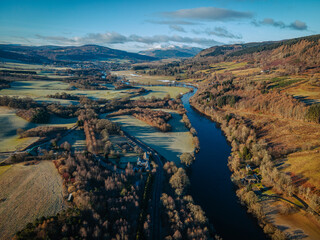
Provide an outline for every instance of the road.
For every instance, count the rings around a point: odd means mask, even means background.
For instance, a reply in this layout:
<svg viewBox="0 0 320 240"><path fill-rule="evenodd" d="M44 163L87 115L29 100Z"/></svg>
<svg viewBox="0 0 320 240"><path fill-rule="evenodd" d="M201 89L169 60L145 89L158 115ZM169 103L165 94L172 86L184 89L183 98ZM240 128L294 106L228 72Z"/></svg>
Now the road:
<svg viewBox="0 0 320 240"><path fill-rule="evenodd" d="M151 208L151 220L152 232L151 239L156 240L161 239L161 227L160 206L161 206L160 199L162 191L163 171L163 164L161 158L161 156L153 149L138 139L125 132L124 133L125 137L126 137L143 149L143 151L151 152L154 160L157 165L158 165L157 170L155 174L153 191L152 195Z"/></svg>

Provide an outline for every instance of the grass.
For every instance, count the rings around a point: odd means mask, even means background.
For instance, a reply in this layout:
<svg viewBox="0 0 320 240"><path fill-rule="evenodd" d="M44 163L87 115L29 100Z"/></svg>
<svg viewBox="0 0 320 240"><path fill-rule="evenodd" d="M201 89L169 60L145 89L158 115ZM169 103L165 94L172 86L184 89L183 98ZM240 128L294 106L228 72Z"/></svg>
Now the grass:
<svg viewBox="0 0 320 240"><path fill-rule="evenodd" d="M23 149L38 139L37 137L20 139L16 132L20 128L27 130L39 126L52 126L70 127L74 125L77 120L76 118L66 119L54 116L50 120L49 124L39 124L31 123L19 117L15 114L15 110L4 107L0 107L0 152L13 151Z"/></svg>
<svg viewBox="0 0 320 240"><path fill-rule="evenodd" d="M16 70L23 71L23 70L27 71L34 70L32 71L39 70L39 71L46 70L64 70L68 68L64 67L59 67L47 65L46 66L37 64L30 64L20 63L10 62L6 62L2 64L0 64L0 69L12 70ZM68 67L69 69L71 68L69 67Z"/></svg>
<svg viewBox="0 0 320 240"><path fill-rule="evenodd" d="M171 76L151 76L143 74L137 73L135 73L137 72L132 70L129 70L125 71L113 71L112 73L117 75L119 76L123 76L130 81L145 85L154 84L162 84L164 83L160 81L163 80L175 80L175 77Z"/></svg>
<svg viewBox="0 0 320 240"><path fill-rule="evenodd" d="M292 172L304 179L308 179L308 182L315 186L315 187L319 189L320 187L320 171L319 173L320 165L320 156L319 147L318 149L307 151L298 152L288 155L288 159L286 162L287 165L289 165L285 170L285 171Z"/></svg>
<svg viewBox="0 0 320 240"><path fill-rule="evenodd" d="M303 208L304 208L304 205L298 200L294 198L290 199L290 201L291 201L295 204Z"/></svg>
<svg viewBox="0 0 320 240"><path fill-rule="evenodd" d="M302 83L291 87L285 90L288 93L294 96L299 99L308 104L318 102L320 102L320 87L318 86L311 85L310 82L309 82L305 81L307 82L302 82Z"/></svg>
<svg viewBox="0 0 320 240"><path fill-rule="evenodd" d="M172 98L174 98L180 94L184 94L190 91L188 90L190 89L183 87L175 87L159 86L155 86L147 87L146 85L145 89L149 90L151 91L147 93L140 96L135 97L132 99L138 99L142 96L146 98L150 98L153 96L157 98L163 98L167 96L168 93Z"/></svg>
<svg viewBox="0 0 320 240"><path fill-rule="evenodd" d="M107 99L117 99L127 97L131 97L131 94L129 93L130 89L118 90L68 90L69 84L59 81L16 81L11 84L11 88L5 89L0 90L0 95L16 96L23 97L31 97L37 101L48 102L59 102L65 105L72 104L77 104L78 101L63 100L48 98L45 96L49 95L53 95L56 93L66 92L66 93L74 95L85 96L94 99L102 98ZM157 86L146 86L145 88L150 91L142 96L149 98L153 96L159 98L163 98L169 93L171 97L175 97L181 93L185 93L189 91L187 88L181 87ZM141 97L139 95L138 97L134 97L134 99Z"/></svg>
<svg viewBox="0 0 320 240"><path fill-rule="evenodd" d="M11 88L1 90L0 95L3 95L27 97L35 98L40 97L45 97L45 96L54 94L58 92L62 92L67 90L69 86L69 84L59 81L18 81L11 83Z"/></svg>
<svg viewBox="0 0 320 240"><path fill-rule="evenodd" d="M84 151L86 150L86 146L85 135L83 130L74 130L66 136L61 139L58 143L58 145L59 145L67 141L67 142L71 144L73 150L78 151Z"/></svg>
<svg viewBox="0 0 320 240"><path fill-rule="evenodd" d="M38 164L26 166L22 164L16 164L0 175L0 197L1 201L0 208L0 225L1 239L11 239L15 233L25 227L28 222L32 222L37 218L44 216L50 216L55 215L62 210L65 206L63 198L62 184L62 180L55 167L51 161L43 161Z"/></svg>
<svg viewBox="0 0 320 240"><path fill-rule="evenodd" d="M276 194L273 190L268 190L264 192L263 193L263 194L271 196L273 195L277 195Z"/></svg>
<svg viewBox="0 0 320 240"><path fill-rule="evenodd" d="M293 84L301 81L305 79L301 79L297 78L291 79L287 77L276 77L271 79L272 84L268 87L272 89L273 88L285 88Z"/></svg>
<svg viewBox="0 0 320 240"><path fill-rule="evenodd" d="M231 71L233 75L238 76L246 76L249 74L257 73L261 71L261 69L260 68L256 68L242 69L240 68L245 68L243 67L247 66L247 62L221 62L219 63L213 64L209 66L209 68L203 70L199 70L198 73L204 72L206 73L210 73L213 75L212 76L216 74L221 74L227 71ZM188 82L193 81L195 80L190 79L186 81ZM199 81L203 81L203 79L199 79Z"/></svg>
<svg viewBox="0 0 320 240"><path fill-rule="evenodd" d="M123 116L113 117L109 119L120 124L125 131L141 140L156 150L168 160L180 163L179 157L182 153L187 152L194 152L194 146L192 140L192 136L181 121L181 116L176 113L172 112L173 118L169 122L172 126L172 132L160 132L155 128L137 119L132 116Z"/></svg>
<svg viewBox="0 0 320 240"><path fill-rule="evenodd" d="M130 97L130 94L125 91L127 90L111 90L113 91L107 90L68 90L69 84L65 83L61 81L16 81L11 84L11 88L1 90L0 95L16 96L25 97L30 97L38 101L55 102L59 101L65 104L76 103L79 101L59 100L45 97L48 95L53 95L56 93L66 92L66 93L74 95L84 96L95 99L100 98L110 99L115 98Z"/></svg>
<svg viewBox="0 0 320 240"><path fill-rule="evenodd" d="M252 185L259 189L263 189L264 188L262 184L261 183L257 183Z"/></svg>
<svg viewBox="0 0 320 240"><path fill-rule="evenodd" d="M1 175L6 172L6 171L12 167L12 165L7 165L3 166L0 166L0 175Z"/></svg>
<svg viewBox="0 0 320 240"><path fill-rule="evenodd" d="M22 128L29 129L36 126L36 124L30 123L23 119L15 115L15 110L12 110L4 107L0 107L0 152L13 151L17 149L20 149L38 139L36 138L31 138L19 139L16 133L17 128Z"/></svg>
<svg viewBox="0 0 320 240"><path fill-rule="evenodd" d="M305 239L320 239L320 225L314 217L301 211L288 215L284 215L280 213L283 208L285 203L282 201L267 200L262 202L264 211L266 212L267 218L268 220L280 228L282 228L286 234L290 235L290 239L301 239L301 236L306 236Z"/></svg>
<svg viewBox="0 0 320 240"><path fill-rule="evenodd" d="M216 69L214 70L219 71L228 70L229 71L244 67L247 65L247 62L238 62L240 63L234 62L222 62L215 64L211 65L211 68Z"/></svg>

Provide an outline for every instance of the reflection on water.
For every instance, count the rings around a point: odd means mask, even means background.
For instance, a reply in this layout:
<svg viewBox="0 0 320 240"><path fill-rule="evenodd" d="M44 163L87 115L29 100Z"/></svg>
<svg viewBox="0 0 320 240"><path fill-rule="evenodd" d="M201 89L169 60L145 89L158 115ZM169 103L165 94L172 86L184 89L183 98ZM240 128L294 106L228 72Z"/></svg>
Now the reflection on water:
<svg viewBox="0 0 320 240"><path fill-rule="evenodd" d="M200 151L196 156L196 161L192 166L190 178L191 184L191 193L196 203L200 205L203 209L219 235L225 240L243 239L248 240L254 240L267 239L261 228L258 225L256 219L247 213L245 208L240 204L235 192L235 187L230 179L231 173L227 166L227 160L230 153L231 149L221 131L214 123L191 108L189 102L189 98L195 93L189 93L183 96L182 100L192 125L197 130L200 143Z"/></svg>

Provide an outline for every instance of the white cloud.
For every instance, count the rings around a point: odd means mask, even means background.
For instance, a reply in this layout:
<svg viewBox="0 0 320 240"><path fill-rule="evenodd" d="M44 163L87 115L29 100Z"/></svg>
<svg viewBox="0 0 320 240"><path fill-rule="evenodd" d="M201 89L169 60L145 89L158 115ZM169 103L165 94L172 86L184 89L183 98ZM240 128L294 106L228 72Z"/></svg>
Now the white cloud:
<svg viewBox="0 0 320 240"><path fill-rule="evenodd" d="M208 28L204 30L199 30L195 29L191 30L196 34L205 34L209 36L215 36L225 38L238 39L242 39L242 36L240 35L236 35L230 32L226 29L222 27L216 27L213 29Z"/></svg>
<svg viewBox="0 0 320 240"><path fill-rule="evenodd" d="M293 28L291 29L300 30L307 30L308 27L307 27L306 23L302 22L298 20L296 20L296 21L290 24L289 27Z"/></svg>
<svg viewBox="0 0 320 240"><path fill-rule="evenodd" d="M244 12L226 9L222 8L208 7L199 7L201 8L183 9L171 12L163 12L162 15L166 17L174 18L187 19L203 20L210 21L226 21L230 20L243 19L250 18L254 15L253 14L249 12Z"/></svg>
<svg viewBox="0 0 320 240"><path fill-rule="evenodd" d="M199 23L192 22L188 21L180 20L146 20L145 22L156 24L165 25L199 25Z"/></svg>
<svg viewBox="0 0 320 240"><path fill-rule="evenodd" d="M174 43L197 44L203 46L207 46L218 45L223 44L211 38L189 37L185 37L177 35L157 35L149 36L131 35L127 36L114 32L107 32L105 33L89 33L82 37L73 37L69 38L60 36L48 36L36 35L37 38L47 43L59 45L75 45L94 44L109 45L115 44L136 43L140 43L148 45L156 44L169 43Z"/></svg>
<svg viewBox="0 0 320 240"><path fill-rule="evenodd" d="M178 25L171 25L169 26L171 30L181 32L186 32L184 28Z"/></svg>
<svg viewBox="0 0 320 240"><path fill-rule="evenodd" d="M277 21L271 18L265 18L264 20L257 22L256 20L252 21L252 25L253 24L256 26L268 25L270 26L282 28L284 29L285 28L296 30L307 30L308 28L307 24L301 21L297 20L293 22L290 24L285 24L285 23L281 21Z"/></svg>

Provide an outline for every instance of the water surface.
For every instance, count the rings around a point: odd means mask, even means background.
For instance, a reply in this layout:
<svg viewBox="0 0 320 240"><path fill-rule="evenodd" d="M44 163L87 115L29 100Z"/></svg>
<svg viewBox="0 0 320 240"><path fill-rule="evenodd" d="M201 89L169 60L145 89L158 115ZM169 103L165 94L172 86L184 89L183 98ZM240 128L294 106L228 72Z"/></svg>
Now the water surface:
<svg viewBox="0 0 320 240"><path fill-rule="evenodd" d="M220 129L209 119L192 109L189 103L189 98L195 93L188 93L183 96L182 100L192 125L197 130L200 143L200 151L196 156L196 160L192 166L190 178L191 186L190 192L196 203L200 205L203 209L219 235L225 240L243 239L246 240L263 240L267 238L257 223L257 220L247 213L246 208L241 205L235 193L236 188L230 179L231 173L227 166L227 159L231 152L231 148L227 142Z"/></svg>

